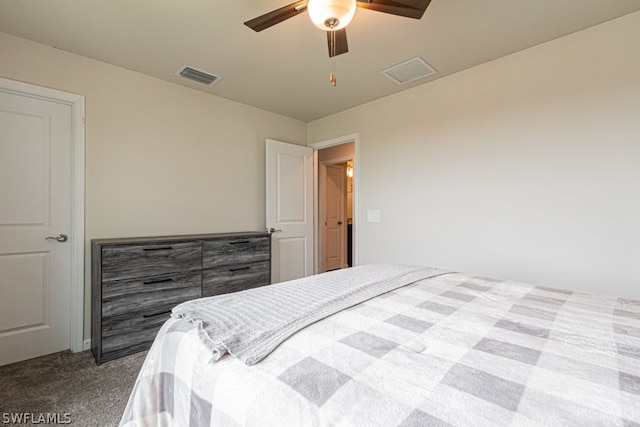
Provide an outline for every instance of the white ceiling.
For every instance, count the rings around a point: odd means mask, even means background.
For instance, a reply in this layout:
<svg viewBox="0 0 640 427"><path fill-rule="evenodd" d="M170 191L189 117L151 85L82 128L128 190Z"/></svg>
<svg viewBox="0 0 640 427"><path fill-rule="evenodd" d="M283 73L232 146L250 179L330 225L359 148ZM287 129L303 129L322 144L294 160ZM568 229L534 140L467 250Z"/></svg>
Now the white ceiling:
<svg viewBox="0 0 640 427"><path fill-rule="evenodd" d="M258 34L244 26L243 22L292 2L292 0L0 0L0 31L15 35L243 103L305 121L317 119L465 69L582 29L640 10L640 0L433 0L421 21L360 9L347 29L349 52L330 60L327 53L326 34L314 27L305 12ZM419 55L438 71L436 75L400 87L380 74L382 70ZM185 64L221 76L222 80L211 88L175 76L176 71ZM334 69L338 82L336 88L329 85L328 74Z"/></svg>

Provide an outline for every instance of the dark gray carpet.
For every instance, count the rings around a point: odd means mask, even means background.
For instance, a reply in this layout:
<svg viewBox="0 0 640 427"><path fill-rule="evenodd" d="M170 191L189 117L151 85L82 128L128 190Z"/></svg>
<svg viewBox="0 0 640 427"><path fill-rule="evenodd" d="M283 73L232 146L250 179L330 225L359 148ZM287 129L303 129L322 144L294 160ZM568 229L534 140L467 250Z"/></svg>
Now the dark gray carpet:
<svg viewBox="0 0 640 427"><path fill-rule="evenodd" d="M66 351L0 367L0 424L4 413L32 413L36 416L49 413L70 414L72 425L105 427L118 425L138 373L146 355L145 351L96 366L91 352L73 353Z"/></svg>

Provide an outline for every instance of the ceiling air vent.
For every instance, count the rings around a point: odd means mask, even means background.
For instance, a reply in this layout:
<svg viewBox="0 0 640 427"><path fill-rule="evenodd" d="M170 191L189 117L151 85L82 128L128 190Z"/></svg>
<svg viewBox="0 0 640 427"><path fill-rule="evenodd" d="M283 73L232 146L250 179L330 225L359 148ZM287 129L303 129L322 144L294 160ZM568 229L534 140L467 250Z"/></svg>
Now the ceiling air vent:
<svg viewBox="0 0 640 427"><path fill-rule="evenodd" d="M210 86L212 86L220 80L223 79L222 78L213 74L184 65L181 69L180 68L176 74L177 75L196 82Z"/></svg>
<svg viewBox="0 0 640 427"><path fill-rule="evenodd" d="M427 77L437 73L437 71L420 57L415 57L382 71L381 74L393 81L399 85L403 85L419 79Z"/></svg>

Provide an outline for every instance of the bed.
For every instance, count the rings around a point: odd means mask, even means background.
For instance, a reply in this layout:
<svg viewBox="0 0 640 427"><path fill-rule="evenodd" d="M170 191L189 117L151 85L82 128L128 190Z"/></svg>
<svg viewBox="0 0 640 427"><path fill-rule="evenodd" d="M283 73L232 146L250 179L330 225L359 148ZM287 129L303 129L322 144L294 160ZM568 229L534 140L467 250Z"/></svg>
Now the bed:
<svg viewBox="0 0 640 427"><path fill-rule="evenodd" d="M640 426L640 301L551 288L418 267L377 265L356 267L238 293L202 299L174 309L174 316L160 330L139 374L120 426L436 426L555 425Z"/></svg>

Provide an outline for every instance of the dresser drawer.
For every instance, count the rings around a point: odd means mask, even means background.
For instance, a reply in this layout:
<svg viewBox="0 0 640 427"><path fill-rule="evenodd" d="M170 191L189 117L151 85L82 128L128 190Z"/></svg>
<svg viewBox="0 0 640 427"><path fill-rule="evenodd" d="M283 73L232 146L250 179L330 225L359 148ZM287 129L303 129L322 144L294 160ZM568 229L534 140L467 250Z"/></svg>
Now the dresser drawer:
<svg viewBox="0 0 640 427"><path fill-rule="evenodd" d="M262 261L266 261L270 259L270 236L256 236L252 237L247 237L225 238L208 241L204 241L203 246L203 268L207 268L240 263L246 263Z"/></svg>
<svg viewBox="0 0 640 427"><path fill-rule="evenodd" d="M159 306L167 306L172 307L184 301L201 297L201 270L174 273L142 278L103 282L102 293L102 317L116 316L127 313L144 314L149 310L156 312L155 308Z"/></svg>
<svg viewBox="0 0 640 427"><path fill-rule="evenodd" d="M143 277L178 271L192 270L201 268L202 250L202 242L189 242L185 243L158 243L139 245L128 245L110 246L102 248L101 261L102 281L116 280L139 277Z"/></svg>
<svg viewBox="0 0 640 427"><path fill-rule="evenodd" d="M153 310L143 312L129 313L102 319L102 361L113 359L124 355L129 354L149 348L158 331L165 321L170 318L170 311L173 305L156 306Z"/></svg>
<svg viewBox="0 0 640 427"><path fill-rule="evenodd" d="M203 271L202 293L204 297L235 292L270 284L270 262L262 262L242 264L236 264L224 267L210 268Z"/></svg>

